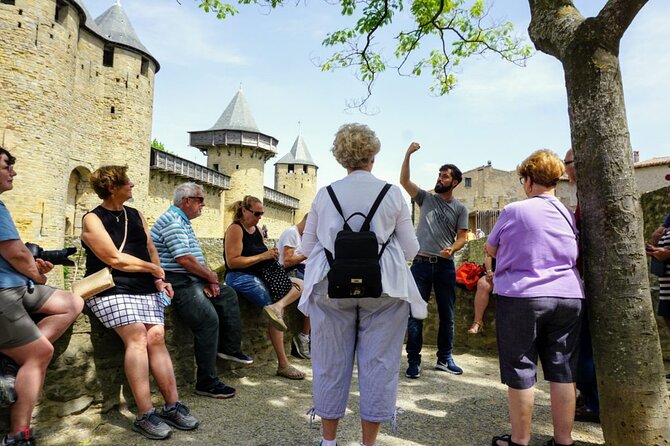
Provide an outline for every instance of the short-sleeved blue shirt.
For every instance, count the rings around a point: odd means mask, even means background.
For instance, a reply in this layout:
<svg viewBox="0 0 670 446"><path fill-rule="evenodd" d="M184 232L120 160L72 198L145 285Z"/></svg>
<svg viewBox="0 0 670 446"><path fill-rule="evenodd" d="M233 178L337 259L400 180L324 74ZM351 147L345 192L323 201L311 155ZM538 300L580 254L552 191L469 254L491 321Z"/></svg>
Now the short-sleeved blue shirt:
<svg viewBox="0 0 670 446"><path fill-rule="evenodd" d="M0 253L0 288L8 288L26 286L28 279L13 268ZM20 240L20 237L10 214L4 203L0 200L0 241L16 240Z"/></svg>
<svg viewBox="0 0 670 446"><path fill-rule="evenodd" d="M151 236L159 255L162 268L166 271L182 273L189 273L174 259L186 255L193 255L202 266L206 265L202 250L194 232L190 221L181 209L173 205L156 221L151 230Z"/></svg>

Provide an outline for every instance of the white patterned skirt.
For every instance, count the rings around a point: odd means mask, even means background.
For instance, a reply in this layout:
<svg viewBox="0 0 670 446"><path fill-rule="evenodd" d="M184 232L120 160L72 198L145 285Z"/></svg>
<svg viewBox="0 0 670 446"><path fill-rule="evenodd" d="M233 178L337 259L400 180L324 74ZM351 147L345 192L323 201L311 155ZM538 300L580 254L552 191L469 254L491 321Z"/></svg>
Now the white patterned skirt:
<svg viewBox="0 0 670 446"><path fill-rule="evenodd" d="M89 308L105 327L112 328L135 323L154 324L164 325L164 306L159 293L153 293L149 294L118 294L94 297L86 301Z"/></svg>

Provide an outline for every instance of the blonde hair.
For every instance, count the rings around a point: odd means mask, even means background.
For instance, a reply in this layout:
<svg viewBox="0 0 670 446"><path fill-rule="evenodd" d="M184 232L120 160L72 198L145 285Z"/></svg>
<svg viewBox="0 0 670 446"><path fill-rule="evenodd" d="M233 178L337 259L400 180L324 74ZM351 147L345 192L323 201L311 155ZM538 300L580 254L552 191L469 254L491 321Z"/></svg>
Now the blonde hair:
<svg viewBox="0 0 670 446"><path fill-rule="evenodd" d="M339 164L348 169L359 169L365 167L374 157L380 150L381 144L375 133L367 125L355 123L342 125L336 133L331 151Z"/></svg>
<svg viewBox="0 0 670 446"><path fill-rule="evenodd" d="M231 206L231 209L234 213L233 220L236 222L240 222L243 217L243 208L249 208L255 203L263 203L260 199L250 195L245 195L242 200L235 201Z"/></svg>
<svg viewBox="0 0 670 446"><path fill-rule="evenodd" d="M111 189L115 187L122 186L128 183L129 179L127 174L128 166L111 165L109 166L102 166L92 173L89 179L89 183L99 198L104 200L111 195Z"/></svg>
<svg viewBox="0 0 670 446"><path fill-rule="evenodd" d="M563 162L556 153L547 149L541 149L534 152L517 167L517 172L520 177L529 178L535 183L543 186L552 188L556 186L560 178L565 171L565 166Z"/></svg>

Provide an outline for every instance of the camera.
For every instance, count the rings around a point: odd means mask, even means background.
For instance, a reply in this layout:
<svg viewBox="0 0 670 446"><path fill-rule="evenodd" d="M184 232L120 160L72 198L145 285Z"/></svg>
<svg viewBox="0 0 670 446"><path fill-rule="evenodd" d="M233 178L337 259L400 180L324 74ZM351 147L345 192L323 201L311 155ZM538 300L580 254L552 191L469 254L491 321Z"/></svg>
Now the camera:
<svg viewBox="0 0 670 446"><path fill-rule="evenodd" d="M58 250L44 250L43 248L36 244L28 242L25 245L33 256L34 258L38 258L50 262L54 265L75 266L74 262L67 257L77 252L77 247L68 247Z"/></svg>

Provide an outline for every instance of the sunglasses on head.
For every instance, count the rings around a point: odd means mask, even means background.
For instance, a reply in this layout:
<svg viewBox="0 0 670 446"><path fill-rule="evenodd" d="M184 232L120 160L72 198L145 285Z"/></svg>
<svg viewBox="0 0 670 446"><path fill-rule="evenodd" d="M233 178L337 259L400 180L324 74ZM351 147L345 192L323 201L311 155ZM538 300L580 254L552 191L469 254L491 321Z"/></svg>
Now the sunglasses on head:
<svg viewBox="0 0 670 446"><path fill-rule="evenodd" d="M262 211L254 211L251 209L247 207L244 208L249 212L255 217L260 217L265 213Z"/></svg>
<svg viewBox="0 0 670 446"><path fill-rule="evenodd" d="M202 204L203 202L204 204L204 197L200 196L190 196L192 197L187 197L188 199L192 199L197 201Z"/></svg>

